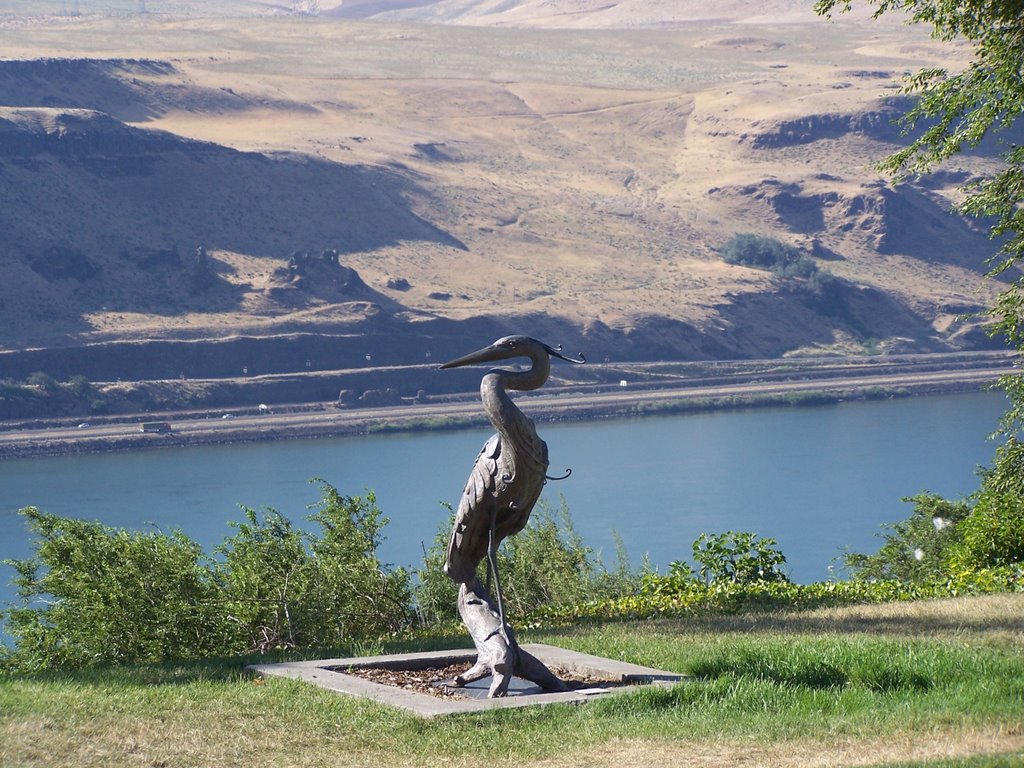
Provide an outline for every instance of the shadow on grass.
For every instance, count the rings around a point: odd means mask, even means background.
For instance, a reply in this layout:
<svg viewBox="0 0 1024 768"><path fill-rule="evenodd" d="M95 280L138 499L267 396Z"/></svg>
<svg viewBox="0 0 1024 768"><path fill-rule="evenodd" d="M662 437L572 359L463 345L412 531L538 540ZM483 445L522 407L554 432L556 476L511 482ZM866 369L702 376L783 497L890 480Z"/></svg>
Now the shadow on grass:
<svg viewBox="0 0 1024 768"><path fill-rule="evenodd" d="M849 682L849 675L837 667L826 662L813 659L806 659L797 664L783 665L775 659L750 655L739 658L732 658L728 656L699 661L692 665L690 673L699 679L716 679L729 676L750 678L772 682L782 685L809 688L826 688L841 687Z"/></svg>
<svg viewBox="0 0 1024 768"><path fill-rule="evenodd" d="M738 657L729 655L695 662L689 671L696 679L713 680L727 678L744 678L767 682L791 688L832 689L855 685L877 693L904 692L909 691L924 692L932 689L936 684L929 676L919 670L903 667L884 659L853 664L848 670L824 660L809 656L794 660L781 659L768 655L744 654Z"/></svg>

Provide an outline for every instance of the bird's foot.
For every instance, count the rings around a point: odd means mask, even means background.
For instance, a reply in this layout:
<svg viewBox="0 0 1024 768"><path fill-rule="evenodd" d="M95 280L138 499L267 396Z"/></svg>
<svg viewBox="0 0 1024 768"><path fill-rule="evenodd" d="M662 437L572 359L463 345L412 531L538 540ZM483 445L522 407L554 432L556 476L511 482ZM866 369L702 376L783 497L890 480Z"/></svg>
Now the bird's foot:
<svg viewBox="0 0 1024 768"><path fill-rule="evenodd" d="M485 663L478 661L475 664L462 674L456 676L453 681L455 687L463 687L468 684L481 679L491 674L490 666Z"/></svg>

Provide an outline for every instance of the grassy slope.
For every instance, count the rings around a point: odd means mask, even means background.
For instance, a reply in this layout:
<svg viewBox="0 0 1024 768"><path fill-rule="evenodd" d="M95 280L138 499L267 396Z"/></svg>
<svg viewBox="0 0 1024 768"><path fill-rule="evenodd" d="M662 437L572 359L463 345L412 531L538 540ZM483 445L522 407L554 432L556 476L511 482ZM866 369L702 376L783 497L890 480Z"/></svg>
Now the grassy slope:
<svg viewBox="0 0 1024 768"><path fill-rule="evenodd" d="M929 765L1014 765L1024 758L1024 672L1021 595L784 614L588 626L557 634L537 632L530 639L679 671L693 678L672 689L643 690L625 697L558 709L512 710L427 722L366 702L342 698L293 681L250 679L241 674L239 661L100 671L2 681L0 689L0 759L4 766L235 765L257 766L376 765L683 765L890 765L913 760Z"/></svg>

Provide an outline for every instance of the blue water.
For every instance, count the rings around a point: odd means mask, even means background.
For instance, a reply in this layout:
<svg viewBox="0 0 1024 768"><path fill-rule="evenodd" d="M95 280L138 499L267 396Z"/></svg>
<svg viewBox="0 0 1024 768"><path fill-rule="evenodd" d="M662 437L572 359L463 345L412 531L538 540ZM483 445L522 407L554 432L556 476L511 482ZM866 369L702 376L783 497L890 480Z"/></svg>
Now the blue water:
<svg viewBox="0 0 1024 768"><path fill-rule="evenodd" d="M644 553L662 570L673 559L690 559L692 541L703 532L750 530L776 539L787 557L791 579L805 582L828 578L830 565L845 546L857 551L875 551L880 524L904 519L912 509L900 498L928 490L959 499L977 488L976 469L990 461L995 447L985 436L994 429L1007 401L999 393L914 398L810 407L777 408L538 426L549 447L552 475L572 467L571 478L547 485L543 499L556 506L563 497L585 542L614 560L616 531L635 563ZM311 478L322 477L348 496L374 490L383 513L390 518L380 556L393 565L419 566L423 549L451 517L441 503L456 503L470 468L490 430L476 430L169 449L0 462L0 559L28 557L33 549L18 509L31 504L55 514L98 520L113 527L179 529L211 549L232 532L227 521L243 519L239 506L272 507L298 520L320 496ZM13 600L12 568L0 564L0 604Z"/></svg>

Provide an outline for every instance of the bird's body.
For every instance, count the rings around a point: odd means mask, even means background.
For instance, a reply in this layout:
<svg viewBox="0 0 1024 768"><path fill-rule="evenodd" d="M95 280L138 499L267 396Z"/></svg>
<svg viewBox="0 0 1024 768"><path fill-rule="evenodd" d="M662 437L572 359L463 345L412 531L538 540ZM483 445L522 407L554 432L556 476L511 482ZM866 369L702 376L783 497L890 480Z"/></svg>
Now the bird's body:
<svg viewBox="0 0 1024 768"><path fill-rule="evenodd" d="M475 461L457 510L444 568L449 577L459 583L468 582L475 576L478 564L486 555L491 542L490 530L493 519L495 544L523 529L542 490L548 466L547 446L537 433L532 422L513 405L519 418L513 427L491 420L498 432L488 440Z"/></svg>

